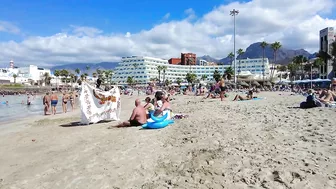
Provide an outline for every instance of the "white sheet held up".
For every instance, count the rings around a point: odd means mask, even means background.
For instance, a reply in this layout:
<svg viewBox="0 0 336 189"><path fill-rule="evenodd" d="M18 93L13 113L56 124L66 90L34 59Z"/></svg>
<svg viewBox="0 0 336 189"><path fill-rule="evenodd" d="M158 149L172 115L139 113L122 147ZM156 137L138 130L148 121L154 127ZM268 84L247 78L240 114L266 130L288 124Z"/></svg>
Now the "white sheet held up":
<svg viewBox="0 0 336 189"><path fill-rule="evenodd" d="M119 120L120 113L121 107L120 93L119 89L116 85L109 91L103 91L92 86L85 82L82 82L82 89L80 94L81 112L81 123L83 124L96 123L103 120Z"/></svg>

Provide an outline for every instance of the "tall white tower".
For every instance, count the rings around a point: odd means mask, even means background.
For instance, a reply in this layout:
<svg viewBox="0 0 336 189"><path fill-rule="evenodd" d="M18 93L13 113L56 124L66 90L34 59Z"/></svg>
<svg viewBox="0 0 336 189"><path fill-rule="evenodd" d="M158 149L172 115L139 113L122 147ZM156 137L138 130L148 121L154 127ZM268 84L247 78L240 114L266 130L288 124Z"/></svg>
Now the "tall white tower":
<svg viewBox="0 0 336 189"><path fill-rule="evenodd" d="M13 70L14 66L14 61L12 59L10 62L10 68L12 68Z"/></svg>

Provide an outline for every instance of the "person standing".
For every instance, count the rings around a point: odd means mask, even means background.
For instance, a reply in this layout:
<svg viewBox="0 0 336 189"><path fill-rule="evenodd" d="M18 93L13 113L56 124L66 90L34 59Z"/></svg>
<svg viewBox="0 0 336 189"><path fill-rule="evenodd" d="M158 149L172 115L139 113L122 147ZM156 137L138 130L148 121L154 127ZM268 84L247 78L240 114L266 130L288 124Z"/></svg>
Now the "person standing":
<svg viewBox="0 0 336 189"><path fill-rule="evenodd" d="M67 103L69 99L69 95L65 92L64 91L62 98L62 103L63 113L67 113Z"/></svg>
<svg viewBox="0 0 336 189"><path fill-rule="evenodd" d="M50 99L48 91L45 96L43 98L44 111L44 115L50 115L48 113L50 109Z"/></svg>
<svg viewBox="0 0 336 189"><path fill-rule="evenodd" d="M54 116L56 113L56 108L58 101L58 96L53 92L51 92L50 101L51 101L52 113Z"/></svg>
<svg viewBox="0 0 336 189"><path fill-rule="evenodd" d="M226 90L225 85L224 77L223 76L219 82L220 92L220 96L222 102L224 100L225 88Z"/></svg>

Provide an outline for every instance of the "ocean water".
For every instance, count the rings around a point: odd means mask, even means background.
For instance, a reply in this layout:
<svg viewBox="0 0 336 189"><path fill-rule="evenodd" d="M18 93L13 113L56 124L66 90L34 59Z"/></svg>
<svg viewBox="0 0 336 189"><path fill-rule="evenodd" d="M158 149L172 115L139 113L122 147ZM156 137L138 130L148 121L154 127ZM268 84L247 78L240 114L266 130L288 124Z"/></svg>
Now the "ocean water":
<svg viewBox="0 0 336 189"><path fill-rule="evenodd" d="M44 115L44 107L42 99L43 99L43 96L40 96L30 97L31 105L27 107L27 95L8 95L6 96L0 96L0 122L8 122L13 121L18 118L24 118L30 116L40 115ZM58 113L62 113L62 108L61 101L62 97L60 94L59 98L59 101L56 108L57 112ZM68 107L68 111L71 111L71 107L69 103L67 103ZM8 101L8 105L5 104L6 101ZM23 100L23 105L22 103Z"/></svg>

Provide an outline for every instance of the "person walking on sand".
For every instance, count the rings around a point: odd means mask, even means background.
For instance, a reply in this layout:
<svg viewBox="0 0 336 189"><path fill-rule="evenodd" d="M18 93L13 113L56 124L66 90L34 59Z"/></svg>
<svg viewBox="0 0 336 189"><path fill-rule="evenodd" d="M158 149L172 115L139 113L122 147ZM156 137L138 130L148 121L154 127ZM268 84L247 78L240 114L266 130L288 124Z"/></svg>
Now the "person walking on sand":
<svg viewBox="0 0 336 189"><path fill-rule="evenodd" d="M74 92L71 92L69 96L70 103L72 110L73 112L75 108L75 96Z"/></svg>
<svg viewBox="0 0 336 189"><path fill-rule="evenodd" d="M48 113L50 109L50 99L48 91L45 96L43 98L44 111L44 115L50 115Z"/></svg>
<svg viewBox="0 0 336 189"><path fill-rule="evenodd" d="M223 76L219 82L220 92L220 96L222 102L224 100L225 88L226 90L225 85L225 81Z"/></svg>
<svg viewBox="0 0 336 189"><path fill-rule="evenodd" d="M145 108L141 105L141 103L139 99L136 99L135 102L135 108L133 110L129 120L119 124L116 126L115 127L119 127L136 126L140 126L146 123L147 121L147 117ZM114 128L111 126L109 127L109 129Z"/></svg>
<svg viewBox="0 0 336 189"><path fill-rule="evenodd" d="M62 98L62 103L63 113L67 113L67 103L69 99L69 95L68 94L64 92Z"/></svg>
<svg viewBox="0 0 336 189"><path fill-rule="evenodd" d="M52 113L54 116L56 113L56 108L58 101L58 96L53 92L51 92L50 101L51 101Z"/></svg>

